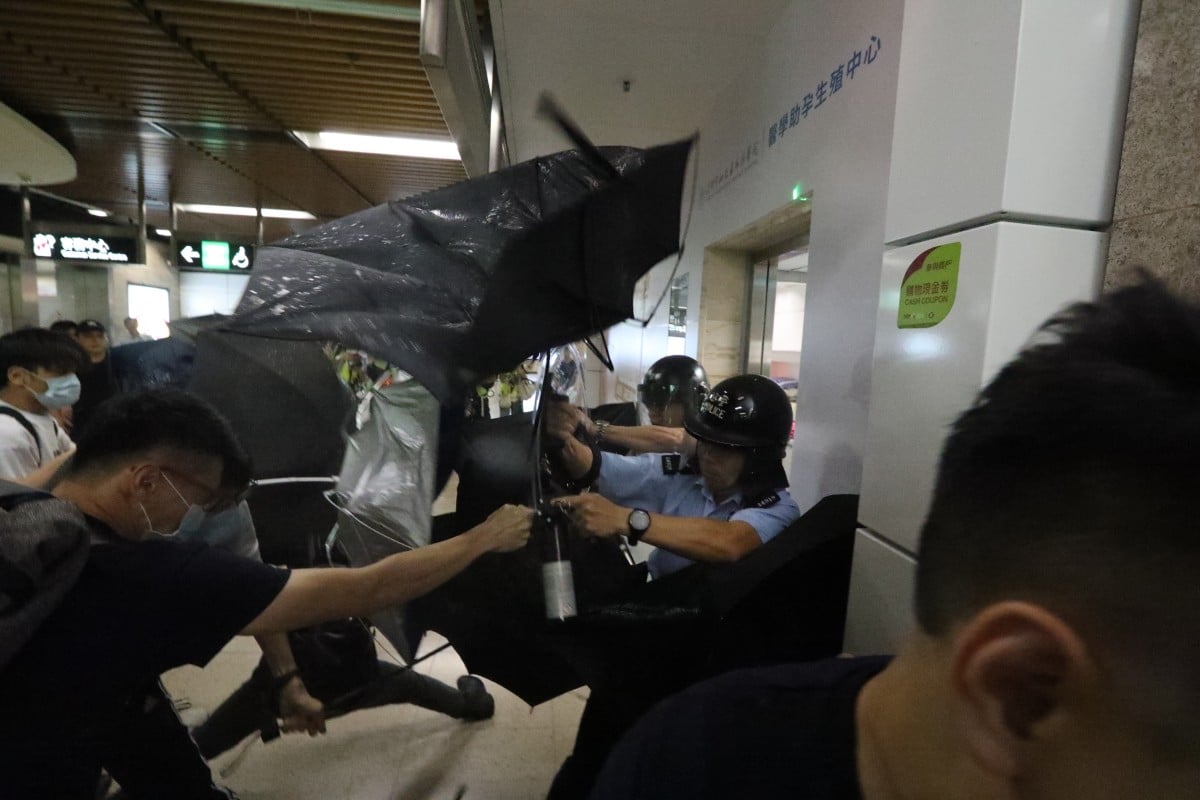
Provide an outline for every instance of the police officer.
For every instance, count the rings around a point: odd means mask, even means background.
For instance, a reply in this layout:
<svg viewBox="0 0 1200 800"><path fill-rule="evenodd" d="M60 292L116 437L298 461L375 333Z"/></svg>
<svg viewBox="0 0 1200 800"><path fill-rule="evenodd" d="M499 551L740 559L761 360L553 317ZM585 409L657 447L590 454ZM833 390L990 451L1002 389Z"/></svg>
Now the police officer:
<svg viewBox="0 0 1200 800"><path fill-rule="evenodd" d="M644 541L656 547L649 559L650 574L657 579L697 562L731 562L740 559L775 536L799 517L799 509L786 490L788 482L781 463L791 430L792 410L785 393L772 380L756 375L742 375L720 382L700 403L685 409L684 424L687 433L696 440L696 457L688 459L676 453L627 456L605 453L571 435L574 430L566 425L546 431L564 443L560 459L573 478L583 481L595 473L595 492L568 496L555 501L565 508L575 526L584 534L604 537L623 535L631 542ZM574 749L557 774L549 794L549 800L571 800L587 796L593 780L610 749L623 731L655 702L685 685L688 676L663 663L644 664L628 659L625 645L619 641L607 672L588 681L592 691L580 722Z"/></svg>
<svg viewBox="0 0 1200 800"><path fill-rule="evenodd" d="M610 404L593 409L590 414L561 402L548 407L551 417L569 417L558 421L558 426L572 430L581 426L602 451L624 454L659 452L674 452L690 455L694 453L695 442L682 428L689 409L694 414L710 388L706 373L699 362L689 356L673 355L658 360L648 369L638 389L638 404ZM548 425L555 426L553 419Z"/></svg>
<svg viewBox="0 0 1200 800"><path fill-rule="evenodd" d="M580 532L601 537L623 535L632 543L642 540L657 548L648 561L653 578L680 570L694 562L735 562L775 536L800 516L798 507L786 490L788 482L781 463L792 425L791 405L784 391L772 381L759 375L740 375L719 383L698 406L685 407L685 430L698 441L695 458L685 461L679 454L623 456L600 452L571 436L564 426L549 433L563 442L562 461L574 479L596 473L595 492L558 499Z"/></svg>
<svg viewBox="0 0 1200 800"><path fill-rule="evenodd" d="M709 382L703 366L693 358L682 355L671 355L658 360L646 372L643 381L638 387L639 402L647 410L649 424L678 428L683 426L689 410L694 414L709 391Z"/></svg>

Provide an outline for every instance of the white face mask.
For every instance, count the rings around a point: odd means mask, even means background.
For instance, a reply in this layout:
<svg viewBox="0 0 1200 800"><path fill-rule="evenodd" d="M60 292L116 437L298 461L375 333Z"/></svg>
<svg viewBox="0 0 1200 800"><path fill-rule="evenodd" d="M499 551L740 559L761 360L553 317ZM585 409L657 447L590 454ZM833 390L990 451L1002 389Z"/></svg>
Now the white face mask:
<svg viewBox="0 0 1200 800"><path fill-rule="evenodd" d="M46 392L39 393L30 391L41 405L48 409L58 409L70 406L78 401L81 393L81 383L74 373L56 377L43 378L47 384Z"/></svg>
<svg viewBox="0 0 1200 800"><path fill-rule="evenodd" d="M189 503L165 474L160 472L163 478L187 508L177 527L174 531L167 533L156 531L144 506L139 503L147 523L149 533L162 538L172 538L178 535L191 535L197 532L204 526L207 515L203 507L193 503Z"/></svg>

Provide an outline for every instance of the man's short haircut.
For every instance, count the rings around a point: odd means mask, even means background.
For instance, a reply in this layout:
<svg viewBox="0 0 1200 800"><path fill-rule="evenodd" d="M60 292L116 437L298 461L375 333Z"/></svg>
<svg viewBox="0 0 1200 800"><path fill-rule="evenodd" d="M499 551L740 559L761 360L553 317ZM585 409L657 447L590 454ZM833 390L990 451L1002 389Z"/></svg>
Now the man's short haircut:
<svg viewBox="0 0 1200 800"><path fill-rule="evenodd" d="M222 462L222 488L239 488L247 484L251 476L250 462L228 423L210 404L195 396L172 388L139 391L111 398L99 407L78 440L76 452L71 462L71 473L82 474L107 470L146 454L155 448L166 447L201 456L215 457Z"/></svg>
<svg viewBox="0 0 1200 800"><path fill-rule="evenodd" d="M77 323L71 320L58 320L50 324L49 329L54 332L71 335L75 334L77 330Z"/></svg>
<svg viewBox="0 0 1200 800"><path fill-rule="evenodd" d="M991 603L1013 599L1037 604L1060 616L1079 633L1122 690L1116 701L1145 726L1167 753L1200 751L1200 464L1200 309L1172 296L1163 286L1143 275L1138 284L1113 292L1095 303L1076 304L1044 324L1041 335L985 387L971 408L958 418L943 448L933 499L922 533L916 579L916 610L920 626L930 635L941 636Z"/></svg>
<svg viewBox="0 0 1200 800"><path fill-rule="evenodd" d="M67 335L42 328L28 328L0 336L0 389L8 384L7 372L10 367L19 366L34 372L39 368L61 373L77 372L83 369L89 362L87 355L80 345Z"/></svg>

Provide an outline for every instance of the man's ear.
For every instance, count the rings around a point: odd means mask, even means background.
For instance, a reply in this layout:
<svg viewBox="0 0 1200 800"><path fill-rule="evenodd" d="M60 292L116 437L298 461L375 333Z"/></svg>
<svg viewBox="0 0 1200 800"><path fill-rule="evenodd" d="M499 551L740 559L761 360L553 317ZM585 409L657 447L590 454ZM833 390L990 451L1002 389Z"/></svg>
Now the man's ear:
<svg viewBox="0 0 1200 800"><path fill-rule="evenodd" d="M1054 718L1070 711L1065 704L1094 673L1093 661L1080 637L1061 619L1037 605L1021 602L1003 602L986 607L955 633L953 644L953 689L966 743L980 767L1003 778L1011 778L1023 772L1033 745L1047 733Z"/></svg>
<svg viewBox="0 0 1200 800"><path fill-rule="evenodd" d="M127 491L135 498L142 498L153 492L161 478L160 470L154 464L137 464L126 467L124 484Z"/></svg>
<svg viewBox="0 0 1200 800"><path fill-rule="evenodd" d="M7 383L15 385L24 386L24 376L29 371L22 367L13 365L9 367L6 372Z"/></svg>

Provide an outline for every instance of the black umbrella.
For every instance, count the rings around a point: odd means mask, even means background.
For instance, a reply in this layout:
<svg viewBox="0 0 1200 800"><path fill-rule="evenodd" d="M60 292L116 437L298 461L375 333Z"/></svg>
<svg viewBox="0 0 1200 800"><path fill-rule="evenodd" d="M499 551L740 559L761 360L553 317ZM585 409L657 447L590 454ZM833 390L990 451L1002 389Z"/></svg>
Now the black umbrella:
<svg viewBox="0 0 1200 800"><path fill-rule="evenodd" d="M196 362L189 390L210 402L227 417L252 459L256 478L335 475L340 468L345 446L344 434L353 403L347 388L338 380L334 367L319 343L279 340L245 336L218 330L208 330L198 333Z"/></svg>
<svg viewBox="0 0 1200 800"><path fill-rule="evenodd" d="M456 402L483 377L512 368L528 355L584 338L632 316L633 286L650 268L679 248L681 192L692 139L648 149L613 147L564 152L533 160L410 199L378 206L288 238L256 252L255 271L229 328L237 332L287 338L331 340L379 356L409 372L443 402Z"/></svg>
<svg viewBox="0 0 1200 800"><path fill-rule="evenodd" d="M406 621L414 653L422 630L431 629L443 634L455 648L470 672L493 680L534 706L587 682L573 647L563 647L561 625L546 621L541 573L543 560L536 541L519 552L484 556L453 579L409 604ZM460 478L457 513L434 518L433 540L446 539L482 521L493 509L506 502L531 503L533 462L529 447L533 421L529 413L492 420L476 420L466 424L457 469ZM582 609L618 600L645 580L644 567L631 567L615 541L574 539L567 545L574 570L577 601Z"/></svg>
<svg viewBox="0 0 1200 800"><path fill-rule="evenodd" d="M227 323L230 318L227 314L212 314L180 319L169 323L170 339L177 339L194 345L197 337L203 331L219 328Z"/></svg>
<svg viewBox="0 0 1200 800"><path fill-rule="evenodd" d="M109 352L114 377L122 392L154 388L185 388L190 381L195 358L195 346L175 337L120 345Z"/></svg>

